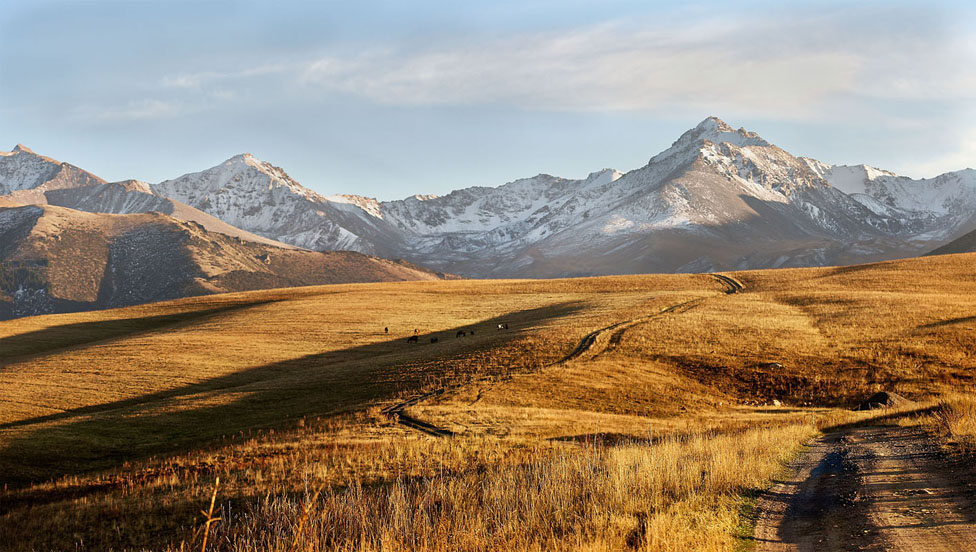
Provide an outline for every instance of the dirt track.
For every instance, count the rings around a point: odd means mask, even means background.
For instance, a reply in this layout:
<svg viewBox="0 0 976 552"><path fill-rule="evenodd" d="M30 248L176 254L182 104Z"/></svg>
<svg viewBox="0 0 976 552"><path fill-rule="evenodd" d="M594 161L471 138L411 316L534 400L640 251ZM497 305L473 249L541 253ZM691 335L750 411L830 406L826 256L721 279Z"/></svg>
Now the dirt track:
<svg viewBox="0 0 976 552"><path fill-rule="evenodd" d="M615 323L587 334L568 355L551 365L557 365L577 360L585 355L591 359L615 348L619 345L626 330L640 324L664 315L684 313L702 303L706 299L698 298L676 304L649 315ZM405 409L444 392L444 388L435 391L415 396L406 400L383 409L382 413L395 422L435 437L453 437L454 433L446 429L437 427L429 423L405 414ZM726 294L736 294L745 290L745 286L736 279L720 274L708 274L714 279L726 286ZM597 346L598 338L606 333L611 335L602 347Z"/></svg>
<svg viewBox="0 0 976 552"><path fill-rule="evenodd" d="M754 534L758 550L767 552L863 550L922 551L955 551L976 550L976 511L973 507L976 488L969 468L950 466L921 430L894 426L852 428L826 435L809 445L794 465L795 473L775 486L759 500L759 521Z"/></svg>

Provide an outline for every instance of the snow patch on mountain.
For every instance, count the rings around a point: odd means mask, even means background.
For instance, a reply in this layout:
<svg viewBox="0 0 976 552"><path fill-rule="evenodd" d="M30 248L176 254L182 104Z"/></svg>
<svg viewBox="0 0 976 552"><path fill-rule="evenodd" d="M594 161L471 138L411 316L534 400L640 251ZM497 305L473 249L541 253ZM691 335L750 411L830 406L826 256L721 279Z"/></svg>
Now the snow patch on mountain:
<svg viewBox="0 0 976 552"><path fill-rule="evenodd" d="M333 203L339 208L345 208L342 206L349 206L349 210L354 212L358 209L367 214L376 218L382 219L383 216L380 204L375 198L344 194L327 196L325 199Z"/></svg>

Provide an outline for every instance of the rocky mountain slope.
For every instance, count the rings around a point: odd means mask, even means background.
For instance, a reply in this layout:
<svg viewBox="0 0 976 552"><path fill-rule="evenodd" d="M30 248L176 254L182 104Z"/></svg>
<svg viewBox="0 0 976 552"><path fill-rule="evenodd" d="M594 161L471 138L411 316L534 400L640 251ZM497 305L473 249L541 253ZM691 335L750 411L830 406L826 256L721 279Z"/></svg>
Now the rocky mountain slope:
<svg viewBox="0 0 976 552"><path fill-rule="evenodd" d="M45 191L86 186L106 183L102 179L77 167L38 154L19 144L9 152L0 152L0 196L9 196L10 200L26 204L43 202L42 198Z"/></svg>
<svg viewBox="0 0 976 552"><path fill-rule="evenodd" d="M151 189L158 195L182 202L216 217L234 226L283 242L314 250L351 250L383 256L394 256L404 248L401 233L370 208L375 203L361 198L329 200L297 183L281 169L243 153L213 168L156 184Z"/></svg>
<svg viewBox="0 0 976 552"><path fill-rule="evenodd" d="M153 185L154 193L184 202L229 223L273 239L312 249L348 249L406 259L438 269L476 277L545 277L647 272L699 271L856 263L918 255L976 226L976 173L969 169L927 180L913 180L868 167L833 166L794 156L745 129L736 130L712 116L681 136L669 149L651 158L647 165L625 174L606 168L578 181L540 174L495 188L479 187L462 189L441 197L420 195L388 203L353 195L322 196L299 185L282 170L245 153L211 169Z"/></svg>
<svg viewBox="0 0 976 552"><path fill-rule="evenodd" d="M30 315L115 307L203 294L281 287L336 283L436 279L442 276L403 262L385 260L353 252L318 252L265 245L207 230L198 223L179 220L160 213L118 215L89 213L48 204L0 208L0 319Z"/></svg>

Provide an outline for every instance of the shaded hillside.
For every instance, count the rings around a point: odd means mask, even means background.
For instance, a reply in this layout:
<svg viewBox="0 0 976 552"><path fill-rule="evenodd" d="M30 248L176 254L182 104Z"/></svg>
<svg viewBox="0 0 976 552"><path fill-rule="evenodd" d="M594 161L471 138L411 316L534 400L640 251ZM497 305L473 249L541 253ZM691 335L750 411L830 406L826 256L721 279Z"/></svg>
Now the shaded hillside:
<svg viewBox="0 0 976 552"><path fill-rule="evenodd" d="M940 255L966 253L976 252L976 229L926 254L928 255Z"/></svg>
<svg viewBox="0 0 976 552"><path fill-rule="evenodd" d="M314 252L255 243L205 229L199 224L156 213L125 215L93 214L60 207L35 205L0 209L0 319L39 314L117 307L189 296L236 291L321 284L436 279L439 275L408 264L351 252Z"/></svg>

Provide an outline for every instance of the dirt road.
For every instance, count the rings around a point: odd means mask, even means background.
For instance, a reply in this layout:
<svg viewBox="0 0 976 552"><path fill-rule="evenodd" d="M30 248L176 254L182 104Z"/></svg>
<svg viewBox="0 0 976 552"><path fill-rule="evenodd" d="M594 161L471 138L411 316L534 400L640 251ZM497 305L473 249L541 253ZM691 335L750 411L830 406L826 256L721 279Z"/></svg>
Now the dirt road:
<svg viewBox="0 0 976 552"><path fill-rule="evenodd" d="M809 445L794 465L795 473L772 488L759 501L759 518L754 535L760 552L878 550L906 552L911 551L976 551L976 486L970 467L950 465L920 429L891 426L870 426L850 429L825 435Z"/></svg>

